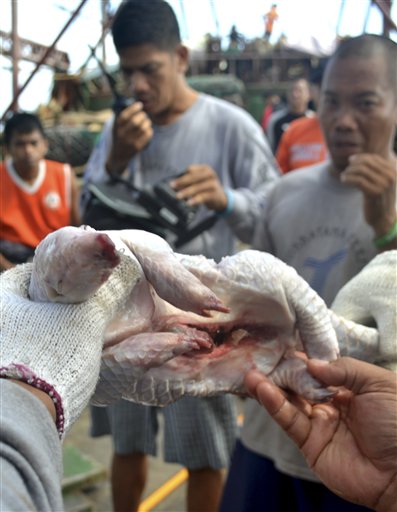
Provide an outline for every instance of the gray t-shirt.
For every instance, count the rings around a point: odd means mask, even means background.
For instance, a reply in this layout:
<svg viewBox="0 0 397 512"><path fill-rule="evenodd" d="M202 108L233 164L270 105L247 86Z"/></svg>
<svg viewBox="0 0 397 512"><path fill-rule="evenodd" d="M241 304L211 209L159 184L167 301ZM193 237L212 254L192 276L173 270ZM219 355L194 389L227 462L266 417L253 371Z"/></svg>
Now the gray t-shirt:
<svg viewBox="0 0 397 512"><path fill-rule="evenodd" d="M35 510L42 512L58 512L64 509L61 491L61 481L63 472L61 444L53 420L44 405L33 395L18 385L0 378L1 421L0 438L0 511Z"/></svg>
<svg viewBox="0 0 397 512"><path fill-rule="evenodd" d="M329 306L340 288L363 268L377 253L373 241L374 233L365 220L363 214L363 195L357 188L341 183L338 178L329 172L329 163L325 162L311 167L295 171L284 176L275 186L268 198L263 218L257 225L254 240L254 247L271 253L293 267L317 291ZM242 442L249 449L272 460L280 471L292 476L317 481L297 447L256 401L247 399L244 425L242 431Z"/></svg>
<svg viewBox="0 0 397 512"><path fill-rule="evenodd" d="M172 124L164 126L154 126L154 135L148 146L129 162L128 169L129 178L134 185L141 187L146 184L152 184L183 171L191 164L207 164L215 170L224 188L232 191L234 198L233 212L227 217L219 219L215 226L182 247L177 251L189 254L203 254L218 261L223 256L234 253L236 249L236 236L246 243L251 242L255 221L260 215L269 186L279 177L279 171L266 139L259 124L244 110L223 100L201 93L194 104ZM103 182L109 179L104 166L111 146L113 117L105 127L99 142L90 158L84 173L83 206L86 195L85 190L89 182ZM203 218L208 214L202 206L200 214Z"/></svg>

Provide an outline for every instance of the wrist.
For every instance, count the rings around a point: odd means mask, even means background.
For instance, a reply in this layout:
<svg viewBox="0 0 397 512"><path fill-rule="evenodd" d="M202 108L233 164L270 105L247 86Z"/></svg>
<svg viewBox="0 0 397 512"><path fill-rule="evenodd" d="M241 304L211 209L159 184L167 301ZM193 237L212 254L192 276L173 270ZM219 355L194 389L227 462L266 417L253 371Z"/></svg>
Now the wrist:
<svg viewBox="0 0 397 512"><path fill-rule="evenodd" d="M62 398L53 386L41 378L37 376L35 372L23 364L16 364L12 363L4 367L0 368L0 378L5 378L23 387L29 391L42 401L49 411L55 422L58 431L61 437L63 435L65 425Z"/></svg>
<svg viewBox="0 0 397 512"><path fill-rule="evenodd" d="M117 161L109 159L108 159L105 165L106 172L111 175L122 175L127 166L127 164L121 163Z"/></svg>
<svg viewBox="0 0 397 512"><path fill-rule="evenodd" d="M225 189L225 193L227 200L226 207L218 213L218 216L225 217L229 216L232 212L234 207L234 195L231 189Z"/></svg>
<svg viewBox="0 0 397 512"><path fill-rule="evenodd" d="M106 171L110 174L120 175L124 172L127 167L129 162L133 155L126 155L125 150L121 152L120 148L113 146L109 153L105 166Z"/></svg>
<svg viewBox="0 0 397 512"><path fill-rule="evenodd" d="M393 207L390 211L386 213L386 212L381 215L379 215L375 218L372 219L372 221L367 221L370 225L374 232L374 238L378 238L386 234L394 225L397 220L397 212Z"/></svg>
<svg viewBox="0 0 397 512"><path fill-rule="evenodd" d="M397 240L397 220L395 220L393 224L389 224L388 228L384 227L385 228L378 228L375 232L374 245L378 248L382 248L389 245Z"/></svg>

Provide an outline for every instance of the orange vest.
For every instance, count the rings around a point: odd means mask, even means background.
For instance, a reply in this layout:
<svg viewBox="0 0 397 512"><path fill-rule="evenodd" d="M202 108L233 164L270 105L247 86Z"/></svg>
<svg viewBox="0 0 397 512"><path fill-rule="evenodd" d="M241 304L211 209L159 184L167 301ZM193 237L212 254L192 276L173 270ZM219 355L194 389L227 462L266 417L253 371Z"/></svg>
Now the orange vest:
<svg viewBox="0 0 397 512"><path fill-rule="evenodd" d="M40 164L38 177L33 184L28 184L19 177L12 165L12 159L0 163L0 239L24 244L33 248L47 235L53 231L70 224L71 216L71 169L69 165L43 159Z"/></svg>

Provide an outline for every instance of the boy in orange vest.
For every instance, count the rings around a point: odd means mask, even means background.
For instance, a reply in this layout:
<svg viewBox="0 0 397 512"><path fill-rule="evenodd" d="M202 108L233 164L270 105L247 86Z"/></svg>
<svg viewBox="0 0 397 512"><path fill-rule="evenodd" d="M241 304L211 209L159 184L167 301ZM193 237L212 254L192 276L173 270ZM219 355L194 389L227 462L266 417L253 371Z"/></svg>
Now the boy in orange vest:
<svg viewBox="0 0 397 512"><path fill-rule="evenodd" d="M16 113L6 123L3 136L8 158L0 163L0 181L1 185L0 196L0 271L13 267L15 264L27 261L33 256L35 247L48 233L67 225L79 225L80 219L78 204L78 185L70 165L43 159L48 151L48 144L42 124L37 116L27 113Z"/></svg>

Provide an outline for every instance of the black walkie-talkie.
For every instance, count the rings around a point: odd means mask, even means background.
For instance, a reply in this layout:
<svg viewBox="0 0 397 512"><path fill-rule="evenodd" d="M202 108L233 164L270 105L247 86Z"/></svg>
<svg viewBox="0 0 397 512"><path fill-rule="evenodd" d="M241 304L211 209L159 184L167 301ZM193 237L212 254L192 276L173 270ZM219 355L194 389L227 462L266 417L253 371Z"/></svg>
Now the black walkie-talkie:
<svg viewBox="0 0 397 512"><path fill-rule="evenodd" d="M105 69L104 65L97 56L95 48L89 46L92 55L97 62L102 72L107 79L114 98L112 109L117 116L120 112L130 105L135 101L133 97L127 97L121 94L117 90L117 85L116 81L112 75Z"/></svg>

